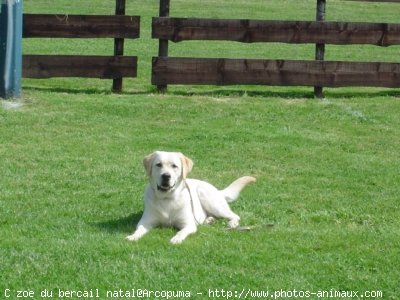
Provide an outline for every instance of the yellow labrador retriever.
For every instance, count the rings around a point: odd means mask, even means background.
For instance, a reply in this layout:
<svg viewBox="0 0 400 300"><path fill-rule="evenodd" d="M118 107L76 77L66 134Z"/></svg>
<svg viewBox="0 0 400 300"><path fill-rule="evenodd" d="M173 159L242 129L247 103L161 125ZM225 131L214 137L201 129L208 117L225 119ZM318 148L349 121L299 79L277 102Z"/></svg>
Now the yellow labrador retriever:
<svg viewBox="0 0 400 300"><path fill-rule="evenodd" d="M230 228L234 228L238 226L240 217L231 211L228 203L235 201L238 197L241 190L248 184L257 180L253 177L247 176L237 179L226 188L222 190L218 190L212 185L206 182L194 179L188 179L187 176L192 169L193 165L192 160L188 158L181 153L173 152L164 152L158 151L149 155L144 158L144 166L150 181L145 191L144 198L144 212L138 224L135 232L126 238L131 241L137 241L150 230L155 227L162 226L168 226L177 228L179 230L170 242L174 244L178 244L184 241L188 235L195 233L199 224L209 223L215 218L225 218L229 220L228 224Z"/></svg>

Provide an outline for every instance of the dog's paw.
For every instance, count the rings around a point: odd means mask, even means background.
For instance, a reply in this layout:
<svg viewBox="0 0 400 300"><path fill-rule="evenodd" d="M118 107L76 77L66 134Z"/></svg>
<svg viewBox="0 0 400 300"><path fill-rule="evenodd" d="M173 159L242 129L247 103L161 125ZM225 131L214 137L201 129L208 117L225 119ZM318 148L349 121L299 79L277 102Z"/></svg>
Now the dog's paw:
<svg viewBox="0 0 400 300"><path fill-rule="evenodd" d="M175 236L171 238L170 242L173 244L180 244L187 238L188 234L189 233L185 232L179 231L181 232L178 232Z"/></svg>
<svg viewBox="0 0 400 300"><path fill-rule="evenodd" d="M204 224L208 224L206 225L212 224L215 220L215 218L211 216L209 217L207 217L204 222Z"/></svg>
<svg viewBox="0 0 400 300"><path fill-rule="evenodd" d="M185 240L183 239L186 239L181 237L177 235L175 236L170 240L171 244L178 245L176 244L180 244Z"/></svg>
<svg viewBox="0 0 400 300"><path fill-rule="evenodd" d="M235 228L237 228L239 225L239 219L238 219L234 218L236 219L231 219L228 223L228 227L232 229Z"/></svg>
<svg viewBox="0 0 400 300"><path fill-rule="evenodd" d="M134 234L133 234L128 236L125 238L129 241L137 241L142 237Z"/></svg>

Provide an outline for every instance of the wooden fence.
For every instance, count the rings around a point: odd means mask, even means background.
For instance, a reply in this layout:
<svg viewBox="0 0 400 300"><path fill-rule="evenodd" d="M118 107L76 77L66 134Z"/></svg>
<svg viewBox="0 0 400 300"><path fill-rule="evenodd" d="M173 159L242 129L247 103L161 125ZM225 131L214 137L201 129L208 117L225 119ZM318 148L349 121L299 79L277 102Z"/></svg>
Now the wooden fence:
<svg viewBox="0 0 400 300"><path fill-rule="evenodd" d="M189 18L175 18L169 17L165 7L160 9L164 14L160 17L155 17L152 21L152 37L160 40L160 49L158 57L153 57L152 68L152 83L164 90L168 84L199 84L226 85L245 84L286 86L290 85L315 86L315 95L322 98L322 87L363 86L390 87L400 87L400 63L365 62L323 61L323 55L325 44L347 45L352 44L368 44L380 46L400 45L400 24L378 23L332 22L324 22L325 10L325 0L317 0L317 21L305 21L233 20ZM233 59L188 58L168 57L168 45L167 41L178 42L187 40L217 40L234 41L246 43L261 42L302 43L311 43L316 44L316 61L286 60ZM169 0L161 0L160 5L169 8ZM165 48L161 51L161 42Z"/></svg>
<svg viewBox="0 0 400 300"><path fill-rule="evenodd" d="M325 22L325 0L317 0L316 21L284 21L233 19L169 18L170 0L160 0L159 16L152 19L152 37L159 40L159 52L152 62L152 84L157 85L160 91L165 91L168 84L193 84L234 85L238 84L287 86L291 85L314 86L314 92L317 97L322 97L322 87L363 86L388 87L400 87L400 64L394 63L372 62L324 61L325 44L349 45L354 44L367 44L381 46L400 45L400 24L381 23ZM124 56L124 39L139 39L140 23L140 16L125 16L125 0L116 0L115 15L104 16L94 15L62 15L24 14L23 38L114 38L114 56L54 55L23 55L23 77L36 78L63 77L88 77L113 79L113 92L122 92L122 77L137 77L137 56ZM246 43L261 42L275 42L295 44L310 43L315 44L315 61L295 60L242 59L212 58L184 58L168 56L168 41L179 42L189 40L222 40ZM400 2L400 0L373 0L377 2Z"/></svg>
<svg viewBox="0 0 400 300"><path fill-rule="evenodd" d="M122 92L122 77L137 77L137 56L123 56L124 52L124 39L135 39L139 37L140 23L140 17L136 16L125 16L125 0L116 0L116 8L115 15L62 15L28 14L23 14L23 38L114 38L114 56L52 55L23 55L23 77L32 78L71 77L89 77L107 79L113 79L113 92Z"/></svg>

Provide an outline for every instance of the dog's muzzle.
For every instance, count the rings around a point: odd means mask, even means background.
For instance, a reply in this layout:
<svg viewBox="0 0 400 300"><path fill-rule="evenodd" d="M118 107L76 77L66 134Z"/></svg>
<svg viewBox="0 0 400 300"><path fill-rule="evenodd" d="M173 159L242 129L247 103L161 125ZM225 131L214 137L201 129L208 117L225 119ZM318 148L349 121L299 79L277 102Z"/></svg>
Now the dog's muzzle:
<svg viewBox="0 0 400 300"><path fill-rule="evenodd" d="M157 186L157 190L163 192L167 192L174 188L175 185L171 186L167 185L169 186L160 185L162 186L158 185Z"/></svg>
<svg viewBox="0 0 400 300"><path fill-rule="evenodd" d="M161 175L161 185L157 185L157 188L159 191L166 192L170 191L175 185L176 184L170 185L170 183L171 175L169 173L165 173Z"/></svg>

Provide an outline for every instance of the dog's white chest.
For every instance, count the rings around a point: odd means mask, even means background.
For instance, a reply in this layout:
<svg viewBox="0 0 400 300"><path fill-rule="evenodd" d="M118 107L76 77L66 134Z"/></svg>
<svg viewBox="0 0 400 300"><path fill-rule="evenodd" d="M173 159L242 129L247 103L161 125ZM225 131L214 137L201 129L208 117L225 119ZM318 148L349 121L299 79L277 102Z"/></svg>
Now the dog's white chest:
<svg viewBox="0 0 400 300"><path fill-rule="evenodd" d="M177 227L181 227L191 221L192 215L190 208L190 200L183 196L174 197L158 198L154 196L153 192L148 199L148 207L152 212L153 217L163 226Z"/></svg>
<svg viewBox="0 0 400 300"><path fill-rule="evenodd" d="M175 203L178 201L166 200L159 200L157 204L153 207L156 209L159 216L159 220L164 224L162 225L170 226L174 226L178 217L179 220L179 217L183 208L182 204L178 203Z"/></svg>

